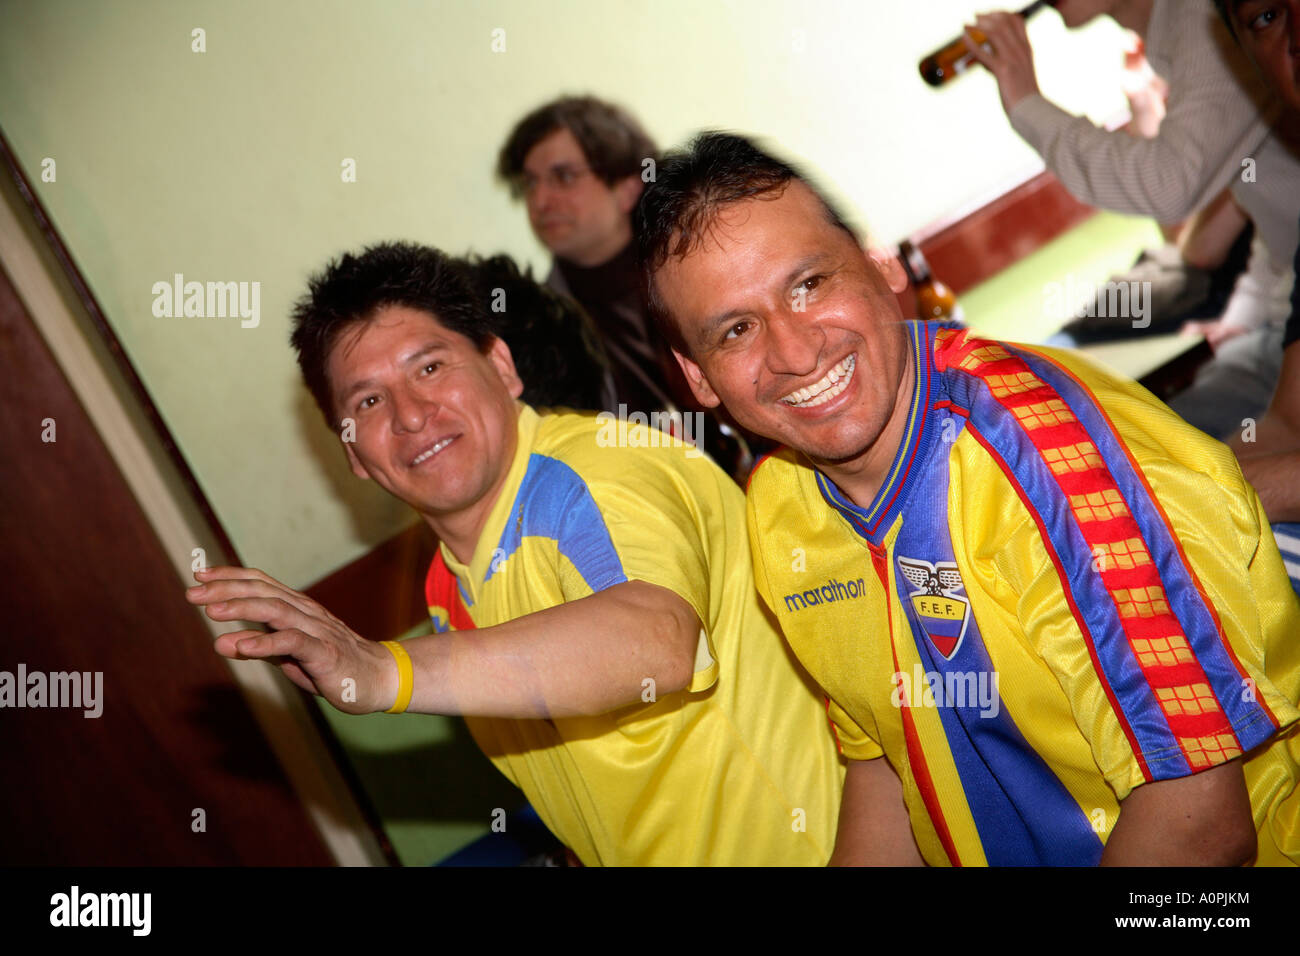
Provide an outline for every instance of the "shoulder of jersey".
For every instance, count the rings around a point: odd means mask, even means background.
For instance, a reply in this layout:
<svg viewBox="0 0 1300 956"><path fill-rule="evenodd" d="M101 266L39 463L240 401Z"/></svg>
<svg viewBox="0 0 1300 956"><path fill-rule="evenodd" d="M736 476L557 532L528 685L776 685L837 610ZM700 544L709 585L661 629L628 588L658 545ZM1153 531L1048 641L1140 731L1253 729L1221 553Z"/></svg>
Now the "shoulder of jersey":
<svg viewBox="0 0 1300 956"><path fill-rule="evenodd" d="M621 432L619 420L598 420L596 412L565 411L542 414L533 452L562 460L578 471L598 477L608 469L609 476L624 477L628 474L627 458L638 457L643 465L652 467L652 462L671 468L683 467L693 462L709 462L708 456L683 454L689 446L656 428L654 437L646 440L660 439L654 444L616 444L602 443L603 436L626 435L626 428L652 429L650 425L626 425Z"/></svg>
<svg viewBox="0 0 1300 956"><path fill-rule="evenodd" d="M545 456L562 462L584 478L593 478L626 476L628 469L626 455L639 453L658 451L634 447L623 448L603 445L601 441L602 430L610 427L596 419L597 412L564 410L542 414L534 443L533 454Z"/></svg>
<svg viewBox="0 0 1300 956"><path fill-rule="evenodd" d="M786 446L782 446L760 457L751 470L745 488L746 494L756 491L774 487L792 481L797 481L804 471L809 471L808 466L800 454Z"/></svg>
<svg viewBox="0 0 1300 956"><path fill-rule="evenodd" d="M1235 483L1239 467L1231 450L1221 442L1188 424L1140 384L1123 376L1086 355L1068 350L1039 346L1017 346L1050 361L1062 373L1073 377L1090 395L1093 404L1110 424L1133 458L1145 466L1156 461L1165 461L1209 475L1219 482Z"/></svg>

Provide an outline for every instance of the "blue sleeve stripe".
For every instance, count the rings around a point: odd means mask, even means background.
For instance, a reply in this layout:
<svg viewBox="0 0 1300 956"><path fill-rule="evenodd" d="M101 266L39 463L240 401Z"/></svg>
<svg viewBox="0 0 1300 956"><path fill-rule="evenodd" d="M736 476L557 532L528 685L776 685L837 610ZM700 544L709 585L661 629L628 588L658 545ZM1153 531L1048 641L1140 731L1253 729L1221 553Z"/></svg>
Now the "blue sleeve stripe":
<svg viewBox="0 0 1300 956"><path fill-rule="evenodd" d="M560 460L533 453L495 554L485 574L485 583L515 554L526 537L537 537L555 541L560 554L569 560L591 590L596 592L628 580L604 518L584 480L568 465Z"/></svg>

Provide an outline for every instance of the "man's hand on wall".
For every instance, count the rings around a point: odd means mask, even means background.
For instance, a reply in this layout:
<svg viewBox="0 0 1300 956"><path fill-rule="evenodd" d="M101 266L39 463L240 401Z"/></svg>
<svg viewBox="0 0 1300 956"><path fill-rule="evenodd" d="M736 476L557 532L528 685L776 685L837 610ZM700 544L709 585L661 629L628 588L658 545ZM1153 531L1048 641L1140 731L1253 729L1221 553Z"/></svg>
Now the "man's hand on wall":
<svg viewBox="0 0 1300 956"><path fill-rule="evenodd" d="M346 713L359 714L375 712L392 706L397 696L397 665L388 650L357 635L312 599L287 587L259 570L237 567L219 567L194 573L200 584L186 591L186 600L203 608L214 621L244 621L267 625L269 632L249 629L222 634L215 642L216 651L229 659L271 659L291 681L306 691L325 697L334 707Z"/></svg>

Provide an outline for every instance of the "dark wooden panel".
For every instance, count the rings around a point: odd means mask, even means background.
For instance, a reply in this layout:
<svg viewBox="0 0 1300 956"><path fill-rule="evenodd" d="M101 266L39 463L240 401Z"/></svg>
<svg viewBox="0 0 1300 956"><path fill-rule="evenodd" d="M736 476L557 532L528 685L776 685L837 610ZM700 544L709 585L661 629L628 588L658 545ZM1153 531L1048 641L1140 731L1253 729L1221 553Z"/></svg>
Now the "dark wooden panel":
<svg viewBox="0 0 1300 956"><path fill-rule="evenodd" d="M0 863L89 865L242 864L328 865L333 862L280 769L224 662L211 650L209 633L182 595L182 583L105 447L4 275L0 275L0 443L6 455L0 474L0 622L0 671L102 672L102 717L90 719L81 710L0 708L0 762L7 783L0 791ZM42 442L42 419L55 419L56 442ZM206 832L193 832L191 824L196 807L206 813Z"/></svg>

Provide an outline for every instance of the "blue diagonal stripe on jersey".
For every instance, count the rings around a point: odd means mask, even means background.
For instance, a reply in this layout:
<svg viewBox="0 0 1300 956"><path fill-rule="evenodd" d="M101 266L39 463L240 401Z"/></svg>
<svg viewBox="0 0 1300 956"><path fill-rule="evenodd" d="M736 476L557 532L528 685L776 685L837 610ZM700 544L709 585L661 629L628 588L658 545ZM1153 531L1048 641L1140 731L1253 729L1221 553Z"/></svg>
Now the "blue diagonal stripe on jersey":
<svg viewBox="0 0 1300 956"><path fill-rule="evenodd" d="M626 582L627 578L602 514L582 478L569 465L559 460L535 453L530 456L529 463L498 545L499 551L485 573L484 584L517 551L526 537L539 537L555 541L560 554L567 558L593 592Z"/></svg>
<svg viewBox="0 0 1300 956"><path fill-rule="evenodd" d="M947 742L988 863L995 866L1094 865L1100 860L1103 846L1088 817L1039 753L1028 743L1000 699L995 716L984 712L979 701L938 709ZM915 479L926 491L909 509L894 546L894 556L920 559L931 563L954 562L947 506L950 444L944 444L922 464ZM962 643L950 661L934 651L910 600L912 590L896 565L893 570L899 597L912 630L914 642L926 671L944 675L987 675L988 686L996 687L994 667L972 611ZM940 416L948 417L953 430L959 434L965 423L960 416L935 411L926 429L941 430Z"/></svg>
<svg viewBox="0 0 1300 956"><path fill-rule="evenodd" d="M955 403L970 410L970 425L1004 464L1028 507L1037 514L1046 532L1045 546L1057 555L1063 570L1062 587L1068 587L1095 649L1100 666L1099 678L1108 684L1146 762L1157 780L1188 775L1192 771L1128 642L1117 608L1093 562L1094 558L1060 486L1018 420L997 401L978 377L963 374L945 377ZM1096 423L1079 418L1089 432L1095 432ZM1117 481L1122 493L1128 498L1124 482ZM1156 554L1155 546L1148 545L1154 561ZM1041 378L1040 369L1029 366Z"/></svg>

